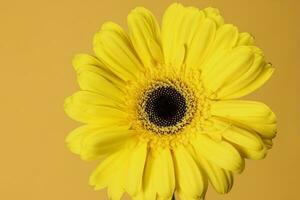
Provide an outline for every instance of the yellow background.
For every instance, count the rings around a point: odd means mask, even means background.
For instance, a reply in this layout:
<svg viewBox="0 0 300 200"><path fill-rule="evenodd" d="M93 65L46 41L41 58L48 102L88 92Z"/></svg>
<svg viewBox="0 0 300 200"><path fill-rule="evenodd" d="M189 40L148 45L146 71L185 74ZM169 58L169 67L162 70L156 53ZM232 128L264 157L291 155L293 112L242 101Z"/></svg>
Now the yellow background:
<svg viewBox="0 0 300 200"><path fill-rule="evenodd" d="M172 1L167 0L139 1L120 1L112 0L108 1L94 0L31 0L7 1L1 0L0 5L0 109L1 124L0 151L0 200L93 200L106 199L105 191L95 192L88 184L88 177L92 169L96 166L96 162L88 163L82 161L76 156L70 153L64 143L64 139L69 131L78 125L65 115L63 109L64 98L77 90L75 74L71 66L71 60L74 53L84 52L91 53L91 42L93 34L97 31L103 22L110 20L125 26L127 15L131 9L139 5L143 5L153 11L155 15L161 18L163 11ZM236 176L234 187L230 194L222 196L209 189L206 200L271 200L300 199L299 189L300 175L300 120L299 94L300 88L300 39L300 6L297 0L197 0L181 0L182 4L195 6L201 8L209 6L218 7L227 21L236 25L243 31L248 31L255 35L257 43L264 51L266 56L276 66L276 72L270 81L262 88L247 98L263 101L273 109L278 117L279 132L274 147L266 159L261 161L248 161L245 172L241 175Z"/></svg>

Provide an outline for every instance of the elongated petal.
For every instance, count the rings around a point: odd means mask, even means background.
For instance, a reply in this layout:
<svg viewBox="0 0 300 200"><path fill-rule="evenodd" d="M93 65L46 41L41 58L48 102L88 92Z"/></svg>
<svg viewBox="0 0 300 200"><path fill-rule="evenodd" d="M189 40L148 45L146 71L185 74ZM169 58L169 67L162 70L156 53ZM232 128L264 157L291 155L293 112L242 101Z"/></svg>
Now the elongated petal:
<svg viewBox="0 0 300 200"><path fill-rule="evenodd" d="M147 157L147 161L146 161L143 179L143 184L141 192L133 199L141 200L145 199L150 200L154 200L158 199L165 200L171 199L175 189L175 178L172 157L169 149L152 149L149 153Z"/></svg>
<svg viewBox="0 0 300 200"><path fill-rule="evenodd" d="M175 167L176 183L177 192L188 197L188 199L199 199L205 194L206 190L204 182L205 182L200 170L199 169L196 163L192 157L188 152L183 146L179 146L173 151L174 153L174 163Z"/></svg>
<svg viewBox="0 0 300 200"><path fill-rule="evenodd" d="M204 62L202 63L201 64L201 69L205 74L216 67L213 67L223 59L228 57L228 55L233 49L236 45L236 43L238 39L238 31L236 27L230 24L226 24L219 27L217 27L213 41L212 41L207 53L206 53Z"/></svg>
<svg viewBox="0 0 300 200"><path fill-rule="evenodd" d="M135 196L136 195L141 191L142 187L142 183L144 168L147 155L147 143L141 143L143 144L139 144L134 148L132 150L129 159L128 163L126 180L125 183L125 189L131 196Z"/></svg>
<svg viewBox="0 0 300 200"><path fill-rule="evenodd" d="M127 130L125 129L129 127L123 126L115 128L117 130L108 130L90 135L84 139L82 143L83 149L81 156L84 159L89 159L91 154L91 156L95 156L94 155L99 157L118 150L126 145L128 140L131 139L134 133L132 130Z"/></svg>
<svg viewBox="0 0 300 200"><path fill-rule="evenodd" d="M125 191L120 183L120 182L116 177L110 184L108 187L107 192L107 194L110 200L121 200L123 195L125 192Z"/></svg>
<svg viewBox="0 0 300 200"><path fill-rule="evenodd" d="M94 92L112 99L113 100L122 102L124 94L122 90L121 90L112 83L96 72L92 71L82 71L78 76L78 80L80 88L83 90Z"/></svg>
<svg viewBox="0 0 300 200"><path fill-rule="evenodd" d="M135 80L135 79L142 68L140 63L134 51L134 49L128 36L120 26L111 22L108 22L103 25L101 29L94 37L94 50L97 56L100 60L103 63L113 72L119 77L125 81L130 80Z"/></svg>
<svg viewBox="0 0 300 200"><path fill-rule="evenodd" d="M252 92L262 85L269 79L273 72L274 68L267 64L264 57L261 53L257 48L253 48L254 56L254 60L247 70L244 71L240 76L235 79L231 79L230 82L223 86L221 90L220 90L218 94L220 98L225 99L229 99L238 98L248 94Z"/></svg>
<svg viewBox="0 0 300 200"><path fill-rule="evenodd" d="M110 200L121 200L124 193L125 193L124 186L126 175L127 173L126 168L128 160L126 157L121 164L118 169L115 170L115 173L113 178L110 182L107 189L107 194ZM125 153L127 156L129 155ZM129 152L126 150L125 150L125 151Z"/></svg>
<svg viewBox="0 0 300 200"><path fill-rule="evenodd" d="M86 92L80 92L73 95L67 98L64 105L65 111L69 116L75 120L85 123L88 123L102 125L116 124L117 123L124 124L127 114L120 108L114 105L115 103L111 100L106 99L100 95L90 93Z"/></svg>
<svg viewBox="0 0 300 200"><path fill-rule="evenodd" d="M67 145L71 152L80 155L80 154L82 150L82 141L88 136L96 131L103 129L103 126L91 125L83 125L85 126L81 126L75 129L70 133L68 135L66 139L66 141Z"/></svg>
<svg viewBox="0 0 300 200"><path fill-rule="evenodd" d="M125 149L112 154L105 159L94 171L91 175L89 181L90 185L94 186L97 190L108 186L111 185L115 178L118 173L119 176L122 169L122 168L127 161L128 151L129 150Z"/></svg>
<svg viewBox="0 0 300 200"><path fill-rule="evenodd" d="M222 132L222 136L227 140L233 143L243 146L248 149L257 150L262 150L264 147L263 141L261 139L255 132L251 132L242 128L237 127L233 126L231 126Z"/></svg>
<svg viewBox="0 0 300 200"><path fill-rule="evenodd" d="M244 33L240 33L239 36L237 43L237 46L243 46L247 45L245 46L251 45L249 46L254 45L254 40L253 36L246 32L242 32Z"/></svg>
<svg viewBox="0 0 300 200"><path fill-rule="evenodd" d="M173 163L172 157L170 152L169 149L162 149L161 151L156 153L154 159L153 171L154 181L154 187L157 192L158 196L163 199L169 199L173 195L175 187L175 179Z"/></svg>
<svg viewBox="0 0 300 200"><path fill-rule="evenodd" d="M241 83L240 87L235 88L235 90L232 90L232 93L228 95L223 97L225 99L234 99L242 97L251 93L259 88L265 84L269 79L272 75L274 71L274 67L269 63L265 63L263 62L260 66L258 70L257 69L258 73L253 73L254 70L251 70L251 71L244 74L238 79L234 82L237 83Z"/></svg>
<svg viewBox="0 0 300 200"><path fill-rule="evenodd" d="M206 8L203 10L205 14L207 17L208 18L212 19L216 23L218 27L222 26L224 24L224 20L222 16L220 15L220 11L218 9L210 7L209 7L207 8Z"/></svg>
<svg viewBox="0 0 300 200"><path fill-rule="evenodd" d="M189 50L192 43L193 38L194 38L201 23L204 18L204 13L195 8L191 7L183 7L181 4L175 3L168 7L168 8L165 12L162 22L162 42L165 59L165 62L169 65L174 66L172 67L177 67L181 66L183 59L186 55L185 55ZM185 52L183 54L180 52Z"/></svg>
<svg viewBox="0 0 300 200"><path fill-rule="evenodd" d="M195 36L193 38L187 50L188 52L186 59L186 62L187 66L192 68L201 69L202 65L201 65L203 61L204 61L211 46L215 38L216 26L215 22L209 18L205 18L201 23L199 27L196 30Z"/></svg>
<svg viewBox="0 0 300 200"><path fill-rule="evenodd" d="M223 122L218 120L214 120L215 124L216 127L217 125L219 130L224 140L225 140L232 144L240 153L244 158L254 159L256 160L261 159L265 157L267 153L267 148L262 139L255 131L248 129L242 127L229 121Z"/></svg>
<svg viewBox="0 0 300 200"><path fill-rule="evenodd" d="M210 59L215 59L220 52L230 50L235 46L238 39L238 29L234 26L231 24L226 24L224 25L223 25L217 29L215 38L214 43L211 49L211 55L207 55L212 58Z"/></svg>
<svg viewBox="0 0 300 200"><path fill-rule="evenodd" d="M274 113L264 104L259 102L250 101L236 100L227 100L225 101L217 101L212 104L211 111L212 115L219 116L230 120L235 123L241 124L254 130L258 133L265 138L271 138L275 137L276 131L276 117Z"/></svg>
<svg viewBox="0 0 300 200"><path fill-rule="evenodd" d="M219 193L223 194L227 193L231 190L233 183L233 176L232 172L229 171L221 168L213 163L206 160L202 154L197 151L197 158L199 161L201 166L203 167L206 174L209 179L210 182L213 186L215 190Z"/></svg>
<svg viewBox="0 0 300 200"><path fill-rule="evenodd" d="M209 161L214 163L220 167L229 170L233 172L241 172L244 168L244 161L237 150L232 146L226 142L222 141L217 141L213 140L207 136L202 134L198 134L196 138L192 142L193 146L194 146L196 151L198 151Z"/></svg>
<svg viewBox="0 0 300 200"><path fill-rule="evenodd" d="M142 7L137 7L129 14L128 18L128 22L130 37L134 47L137 53L146 67L150 67L157 62L163 63L162 49L161 48L160 29L158 23L152 13L148 10Z"/></svg>
<svg viewBox="0 0 300 200"><path fill-rule="evenodd" d="M249 69L253 62L254 58L254 53L252 49L247 47L239 47L235 49L226 53L222 52L222 54L219 58L215 60L211 60L211 62L206 64L203 69L203 74L202 78L206 88L209 91L217 93L219 96L219 91L228 84L239 77Z"/></svg>
<svg viewBox="0 0 300 200"><path fill-rule="evenodd" d="M117 108L121 110L124 110L125 104L124 106L124 102L114 100L98 93L87 91L77 91L79 92L75 92L71 97L72 101L77 103L86 105L103 106L107 106Z"/></svg>
<svg viewBox="0 0 300 200"><path fill-rule="evenodd" d="M153 151L150 151L147 157L147 159L145 165L144 173L143 177L142 190L136 195L134 199L139 200L147 199L152 200L156 200L157 193L155 189L155 185L154 167L154 158L152 152Z"/></svg>
<svg viewBox="0 0 300 200"><path fill-rule="evenodd" d="M95 73L103 77L109 81L115 84L121 89L125 86L124 85L125 82L123 81L118 77L109 69L95 57L91 56L87 54L79 54L74 57L72 62L73 66L79 76L82 72L86 71L90 71Z"/></svg>
<svg viewBox="0 0 300 200"><path fill-rule="evenodd" d="M78 128L71 132L66 140L69 148L75 153L80 155L83 160L92 160L97 159L106 154L114 152L121 148L132 136L133 132L129 130L129 126L123 126L101 127L91 125L87 125Z"/></svg>

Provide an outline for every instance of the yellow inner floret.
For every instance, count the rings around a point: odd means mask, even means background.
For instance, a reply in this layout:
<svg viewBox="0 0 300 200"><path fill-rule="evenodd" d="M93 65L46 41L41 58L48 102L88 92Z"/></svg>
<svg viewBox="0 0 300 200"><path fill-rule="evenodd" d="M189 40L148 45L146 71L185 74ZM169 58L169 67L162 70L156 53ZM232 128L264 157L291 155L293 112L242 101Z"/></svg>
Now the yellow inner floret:
<svg viewBox="0 0 300 200"><path fill-rule="evenodd" d="M165 67L158 66L150 71L141 73L140 78L134 82L128 82L125 101L128 106L129 120L132 125L132 129L136 131L140 140L149 142L151 146L156 148L161 147L166 147L171 148L181 144L187 143L194 134L202 130L202 125L208 122L210 114L210 101L199 79L200 75L200 71L196 70L185 71L179 70L174 70L170 67L164 66Z"/></svg>

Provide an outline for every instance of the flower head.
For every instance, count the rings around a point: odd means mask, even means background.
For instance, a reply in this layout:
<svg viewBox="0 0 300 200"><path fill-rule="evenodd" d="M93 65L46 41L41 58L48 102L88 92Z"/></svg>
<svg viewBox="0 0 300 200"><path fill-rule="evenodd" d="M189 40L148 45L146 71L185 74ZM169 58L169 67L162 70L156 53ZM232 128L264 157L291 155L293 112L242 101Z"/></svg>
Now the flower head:
<svg viewBox="0 0 300 200"><path fill-rule="evenodd" d="M84 54L77 55L73 61L81 90L65 100L65 111L73 119L86 124L74 130L67 138L67 144L71 151L80 155L83 160L103 160L90 177L90 183L97 189L108 188L109 199L119 200L125 191L135 199L156 200L169 200L175 192L184 200L204 198L209 181L218 193L228 193L233 185L233 174L243 172L245 158L254 159L263 159L270 148L276 133L276 116L264 103L236 99L249 94L264 84L270 77L274 69L265 59L261 50L254 45L253 37L247 33L240 33L235 26L225 23L218 10L213 8L199 9L175 3L168 8L163 16L161 28L151 12L141 7L134 9L128 16L129 33L127 33L117 24L110 22L104 24L94 38L93 45L96 56Z"/></svg>

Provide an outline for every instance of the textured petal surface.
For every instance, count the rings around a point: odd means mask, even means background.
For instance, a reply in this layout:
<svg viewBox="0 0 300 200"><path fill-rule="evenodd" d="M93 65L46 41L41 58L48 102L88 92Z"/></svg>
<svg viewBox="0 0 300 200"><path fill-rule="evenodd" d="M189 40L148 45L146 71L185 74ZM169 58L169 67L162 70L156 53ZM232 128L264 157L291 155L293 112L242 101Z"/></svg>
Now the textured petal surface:
<svg viewBox="0 0 300 200"><path fill-rule="evenodd" d="M155 182L154 169L153 171L154 165L154 158L152 154L152 151L149 151L146 161L145 165L143 178L142 183L142 190L133 198L136 200L144 200L142 199L156 200L157 194L157 193L155 189Z"/></svg>
<svg viewBox="0 0 300 200"><path fill-rule="evenodd" d="M114 183L116 177L117 178L119 179L119 185L122 185L122 177L120 177L120 176L124 170L123 169L126 165L128 154L128 150L125 149L112 154L105 159L94 171L91 175L89 180L90 184L91 185L95 187L95 189L101 189L105 187L110 186ZM114 192L118 192L118 194L116 193L114 195L115 197L121 195L119 194L123 192L117 191L115 190ZM116 199L118 198L113 198Z"/></svg>
<svg viewBox="0 0 300 200"><path fill-rule="evenodd" d="M227 170L221 168L213 163L206 160L202 154L197 151L198 153L197 158L201 166L204 170L210 182L213 186L215 190L219 193L224 194L229 192L232 187L233 183L233 173Z"/></svg>
<svg viewBox="0 0 300 200"><path fill-rule="evenodd" d="M215 38L216 26L215 22L211 19L210 18L206 18L202 20L200 25L199 26L195 31L195 35L191 41L191 43L188 47L187 52L186 62L187 66L192 68L201 69L202 64L205 59L207 54L209 50L212 45L214 38Z"/></svg>
<svg viewBox="0 0 300 200"><path fill-rule="evenodd" d="M133 47L130 40L128 36L120 26L111 22L108 22L103 25L101 29L94 37L94 50L97 56L100 60L103 63L113 72L119 77L125 81L130 80L135 80L138 74L142 70L141 64L137 57Z"/></svg>
<svg viewBox="0 0 300 200"><path fill-rule="evenodd" d="M208 18L212 19L215 23L217 26L218 27L222 26L224 24L224 20L222 16L220 14L219 10L215 8L209 7L202 10L204 11L204 12L207 17Z"/></svg>
<svg viewBox="0 0 300 200"><path fill-rule="evenodd" d="M194 55L196 51L204 51L201 49L197 50L195 46L191 47L192 42L194 37L200 32L204 37L208 37L207 32L210 32L210 25L208 24L203 25L201 32L199 30L201 23L205 16L203 12L195 8L191 7L184 7L180 4L174 3L165 11L162 22L162 42L165 59L166 64L174 67L178 67L182 65L182 63L190 49L191 48L193 52L191 53ZM206 44L202 44L203 47L206 47ZM199 36L196 40L199 42Z"/></svg>
<svg viewBox="0 0 300 200"><path fill-rule="evenodd" d="M213 59L217 58L220 54L221 52L230 50L235 46L238 39L238 29L234 26L230 24L227 24L223 25L217 29L215 39L213 44L209 56L208 54L208 59Z"/></svg>
<svg viewBox="0 0 300 200"><path fill-rule="evenodd" d="M133 132L129 130L129 126L121 126L101 127L89 125L85 125L76 129L69 134L66 140L68 146L71 150L73 152L80 155L83 160L94 160L99 158L104 155L115 152L125 145L128 140L132 138Z"/></svg>
<svg viewBox="0 0 300 200"><path fill-rule="evenodd" d="M73 66L79 76L82 72L87 71L89 71L97 74L103 77L109 81L115 84L121 89L123 89L124 85L124 81L123 81L118 77L102 63L101 64L100 60L95 57L91 56L87 54L79 54L74 57L72 62Z"/></svg>
<svg viewBox="0 0 300 200"><path fill-rule="evenodd" d="M244 160L240 155L238 151L231 145L228 143L224 141L216 141L207 136L202 134L198 134L197 136L192 142L196 151L200 151L198 152L203 155L207 160L213 163L214 163L220 167L234 172L241 172L244 168L244 164L245 166Z"/></svg>
<svg viewBox="0 0 300 200"><path fill-rule="evenodd" d="M209 49L205 55L205 59L201 65L199 66L203 73L203 77L202 78L207 90L217 95L216 99L230 99L242 97L252 92L262 86L271 76L274 70L272 66L266 62L261 50L254 46L254 41L252 36L248 33L239 33L237 28L230 24L225 24L221 25L218 25L215 36Z"/></svg>
<svg viewBox="0 0 300 200"><path fill-rule="evenodd" d="M257 160L265 157L267 153L267 147L264 143L262 139L255 131L241 127L228 121L224 122L216 119L214 121L216 129L224 140L225 140L234 146L244 158L248 158Z"/></svg>
<svg viewBox="0 0 300 200"><path fill-rule="evenodd" d="M120 200L125 192L124 187L125 180L126 176L126 166L125 168L128 159L124 157L124 158L118 167L113 173L115 173L114 176L110 182L107 189L107 194L110 200ZM126 155L128 156L127 153Z"/></svg>
<svg viewBox="0 0 300 200"><path fill-rule="evenodd" d="M161 46L160 29L158 23L152 13L148 10L142 7L138 7L131 12L128 17L128 22L130 37L134 47L136 51L144 65L151 68L156 62L163 63L163 58Z"/></svg>
<svg viewBox="0 0 300 200"><path fill-rule="evenodd" d="M247 47L240 47L230 51L221 51L221 52L218 58L209 60L203 67L203 72L202 79L205 86L207 90L216 93L220 96L221 91L222 93L222 88L229 84L234 80L241 76L242 74L246 72L248 68L252 65L254 58L254 53L251 48Z"/></svg>
<svg viewBox="0 0 300 200"><path fill-rule="evenodd" d="M219 116L225 119L231 120L233 123L237 123L245 126L254 130L264 138L271 138L275 137L276 131L276 117L274 113L264 104L259 102L250 101L236 100L228 100L224 101L218 101L213 103L211 109L212 115Z"/></svg>
<svg viewBox="0 0 300 200"><path fill-rule="evenodd" d="M196 163L192 157L187 150L182 146L178 146L173 152L175 169L176 181L176 189L178 193L185 196L189 199L199 199L205 194L206 190L205 182L200 170L199 169Z"/></svg>
<svg viewBox="0 0 300 200"><path fill-rule="evenodd" d="M260 66L257 73L252 73L255 68L241 76L239 79L235 81L236 85L240 84L239 87L235 88L232 92L232 93L226 96L224 94L224 99L233 99L242 97L249 94L253 92L259 88L266 83L274 72L274 68L271 64L267 63L268 64L264 63L260 65Z"/></svg>
<svg viewBox="0 0 300 200"><path fill-rule="evenodd" d="M237 46L243 46L254 45L254 40L253 36L246 32L242 32L244 33L240 33L239 36L237 43Z"/></svg>
<svg viewBox="0 0 300 200"><path fill-rule="evenodd" d="M156 200L157 199L165 200L171 199L175 189L175 177L172 157L169 149L162 149L158 150L153 148L148 154L143 177L143 182L142 191L137 195L136 199Z"/></svg>
<svg viewBox="0 0 300 200"><path fill-rule="evenodd" d="M136 195L141 191L142 187L142 181L145 164L147 155L147 143L143 143L141 144L137 144L137 146L131 150L130 155L128 159L127 176L126 175L125 187L126 191L132 196Z"/></svg>
<svg viewBox="0 0 300 200"><path fill-rule="evenodd" d="M175 179L173 163L172 157L170 152L169 149L163 149L160 151L155 153L154 156L153 176L155 177L154 183L154 187L157 192L158 196L163 199L167 199L171 198L174 192L175 186Z"/></svg>
<svg viewBox="0 0 300 200"><path fill-rule="evenodd" d="M69 116L75 120L80 122L87 123L103 125L109 125L115 124L119 122L119 124L124 124L127 115L118 104L119 103L114 101L102 95L86 91L80 91L71 96L66 99L64 105L65 111Z"/></svg>
<svg viewBox="0 0 300 200"><path fill-rule="evenodd" d="M88 70L84 71L82 71L78 76L78 80L80 88L83 90L94 92L102 95L112 99L113 100L122 102L123 100L123 95L124 95L123 91L111 82L98 73L94 71Z"/></svg>

